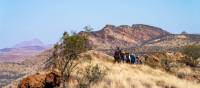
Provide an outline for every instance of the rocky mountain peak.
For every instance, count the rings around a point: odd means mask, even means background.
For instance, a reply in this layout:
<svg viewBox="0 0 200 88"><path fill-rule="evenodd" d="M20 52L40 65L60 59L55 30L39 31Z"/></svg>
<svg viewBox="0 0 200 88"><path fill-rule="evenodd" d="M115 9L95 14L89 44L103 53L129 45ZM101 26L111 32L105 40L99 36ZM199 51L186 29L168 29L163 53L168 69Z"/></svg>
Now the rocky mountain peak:
<svg viewBox="0 0 200 88"><path fill-rule="evenodd" d="M162 30L162 29L157 27L144 24L134 24L133 23L132 28L137 29L147 28L154 29L158 29Z"/></svg>
<svg viewBox="0 0 200 88"><path fill-rule="evenodd" d="M109 24L105 25L106 26L102 29L113 29L117 26L114 25Z"/></svg>
<svg viewBox="0 0 200 88"><path fill-rule="evenodd" d="M162 36L170 34L170 33L166 31L156 27L142 24L136 24L132 26L132 27L128 25L122 25L118 26L112 25L107 25L100 30L88 34L91 34L89 35L91 46L96 46L96 48L103 49L108 48L113 46L117 46L128 47L138 45L148 40L150 40L156 38L160 36Z"/></svg>
<svg viewBox="0 0 200 88"><path fill-rule="evenodd" d="M116 28L123 29L128 29L132 28L128 25L121 25Z"/></svg>

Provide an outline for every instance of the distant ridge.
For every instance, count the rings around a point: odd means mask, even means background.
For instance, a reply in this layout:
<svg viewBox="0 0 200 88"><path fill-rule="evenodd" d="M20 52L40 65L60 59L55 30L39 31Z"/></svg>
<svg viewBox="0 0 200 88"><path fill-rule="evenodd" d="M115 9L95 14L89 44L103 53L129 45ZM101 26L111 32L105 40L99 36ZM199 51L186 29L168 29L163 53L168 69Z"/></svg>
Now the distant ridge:
<svg viewBox="0 0 200 88"><path fill-rule="evenodd" d="M45 46L43 42L41 40L37 39L33 39L29 41L24 41L17 44L12 48L20 48L30 46Z"/></svg>
<svg viewBox="0 0 200 88"><path fill-rule="evenodd" d="M0 52L6 52L17 51L15 50L19 51L17 50L24 51L22 50L26 51L30 51L28 50L35 51L41 51L46 49L51 48L52 45L45 45L41 40L37 39L33 39L29 41L23 41L13 46L14 47L0 49Z"/></svg>
<svg viewBox="0 0 200 88"><path fill-rule="evenodd" d="M95 49L104 49L113 48L117 46L121 47L125 47L136 46L141 44L146 41L163 36L165 36L167 35L172 34L160 28L148 25L142 24L134 24L131 26L127 25L123 25L117 26L108 24L100 30L98 31L94 31L86 34L89 34L89 43L92 47L93 45ZM84 33L86 32L82 32L80 33Z"/></svg>
<svg viewBox="0 0 200 88"><path fill-rule="evenodd" d="M34 39L29 41L24 41L17 44L10 48L6 48L0 49L0 62L14 62L21 61L31 56L42 52L48 49L52 48L52 46L50 45L46 45L38 39Z"/></svg>

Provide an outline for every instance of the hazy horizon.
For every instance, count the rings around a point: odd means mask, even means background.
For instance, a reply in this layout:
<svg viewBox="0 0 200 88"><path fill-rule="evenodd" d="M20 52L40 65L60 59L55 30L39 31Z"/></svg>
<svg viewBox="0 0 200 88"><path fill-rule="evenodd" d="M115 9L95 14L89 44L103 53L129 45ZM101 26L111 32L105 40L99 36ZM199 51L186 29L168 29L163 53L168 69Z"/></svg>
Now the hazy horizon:
<svg viewBox="0 0 200 88"><path fill-rule="evenodd" d="M50 44L54 43L58 41L64 31L80 31L83 27L87 25L91 25L95 30L99 30L107 24L120 25L145 24L154 26L159 27L163 29L172 33L179 33L183 31L190 33L200 33L200 21L200 0L167 0L163 1L159 0L97 0L86 0L82 1L74 0L16 0L1 0L0 3L0 48L12 47L14 45L22 41L26 41L37 38L44 42L46 44Z"/></svg>

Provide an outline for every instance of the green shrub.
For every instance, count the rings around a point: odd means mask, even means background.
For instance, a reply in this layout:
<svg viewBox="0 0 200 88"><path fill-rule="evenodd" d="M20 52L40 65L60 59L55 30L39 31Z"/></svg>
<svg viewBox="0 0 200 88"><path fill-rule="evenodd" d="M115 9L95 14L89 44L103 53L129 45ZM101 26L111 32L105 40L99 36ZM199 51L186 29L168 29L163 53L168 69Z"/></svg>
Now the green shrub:
<svg viewBox="0 0 200 88"><path fill-rule="evenodd" d="M184 46L181 51L183 53L188 56L193 58L194 59L198 59L200 56L200 45L190 45L188 46Z"/></svg>
<svg viewBox="0 0 200 88"><path fill-rule="evenodd" d="M164 70L168 72L172 71L171 70L170 62L171 63L173 62L169 59L161 59L161 65Z"/></svg>
<svg viewBox="0 0 200 88"><path fill-rule="evenodd" d="M196 67L198 65L198 61L197 60L190 57L186 57L181 61L187 65L191 66L192 67Z"/></svg>
<svg viewBox="0 0 200 88"><path fill-rule="evenodd" d="M158 66L158 64L157 60L156 62L154 58L147 55L144 56L144 62L143 60L144 64L148 65L153 68L159 67Z"/></svg>
<svg viewBox="0 0 200 88"><path fill-rule="evenodd" d="M78 76L78 81L77 79L78 83L77 88L90 88L90 85L94 84L101 80L105 75L106 74L105 70L102 69L99 65L95 65L95 66L90 65L88 66L87 66L85 70L81 72L78 72L78 75L82 75L83 76Z"/></svg>
<svg viewBox="0 0 200 88"><path fill-rule="evenodd" d="M198 65L197 59L200 57L200 45L191 45L187 46L184 46L181 50L182 53L186 55L186 56L183 60L183 62L187 65L194 67Z"/></svg>
<svg viewBox="0 0 200 88"><path fill-rule="evenodd" d="M176 75L178 78L182 79L186 78L187 74L182 72L177 72Z"/></svg>

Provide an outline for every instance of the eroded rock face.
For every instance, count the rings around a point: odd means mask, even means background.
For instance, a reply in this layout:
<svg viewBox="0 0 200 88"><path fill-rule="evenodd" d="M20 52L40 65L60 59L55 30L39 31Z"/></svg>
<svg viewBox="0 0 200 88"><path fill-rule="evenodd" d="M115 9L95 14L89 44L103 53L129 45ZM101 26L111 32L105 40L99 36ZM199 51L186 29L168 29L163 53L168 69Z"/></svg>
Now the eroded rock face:
<svg viewBox="0 0 200 88"><path fill-rule="evenodd" d="M22 80L18 86L18 88L51 88L58 87L60 84L60 75L54 72L51 72L47 74L37 74L29 76L23 79Z"/></svg>
<svg viewBox="0 0 200 88"><path fill-rule="evenodd" d="M132 26L132 27L128 25L122 25L118 26L110 25L106 25L106 26L101 29L103 30L96 31L89 33L88 32L89 38L89 42L90 46L94 46L95 49L109 49L110 47L114 47L118 46L123 47L129 47L139 45L144 42L158 37L160 36L164 36L170 34L170 33L160 28L155 27L147 25L140 24L136 24Z"/></svg>
<svg viewBox="0 0 200 88"><path fill-rule="evenodd" d="M60 76L52 72L52 73L46 75L45 82L45 88L51 88L56 87L60 85Z"/></svg>

